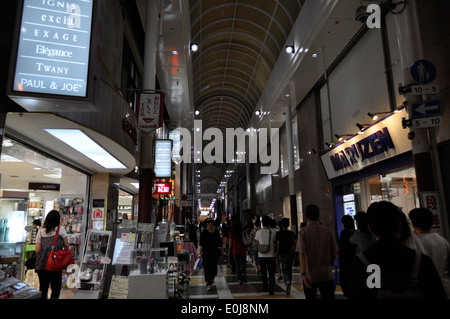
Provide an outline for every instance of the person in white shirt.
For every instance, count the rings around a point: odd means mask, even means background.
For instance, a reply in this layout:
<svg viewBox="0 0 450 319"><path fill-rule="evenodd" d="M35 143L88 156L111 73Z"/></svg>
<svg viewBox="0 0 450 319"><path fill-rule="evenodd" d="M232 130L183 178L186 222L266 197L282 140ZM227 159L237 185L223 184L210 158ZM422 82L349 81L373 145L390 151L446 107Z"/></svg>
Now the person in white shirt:
<svg viewBox="0 0 450 319"><path fill-rule="evenodd" d="M417 233L417 238L420 243L420 248L423 254L428 255L433 262L440 276L444 288L447 294L447 297L450 298L450 277L449 272L450 264L449 266L450 249L450 245L448 241L439 234L431 231L433 223L433 214L429 209L423 208L417 208L409 211L409 217Z"/></svg>
<svg viewBox="0 0 450 319"><path fill-rule="evenodd" d="M263 284L262 292L269 292L269 295L274 295L275 283L275 272L276 268L275 259L275 251L276 231L270 228L270 218L267 216L262 216L262 224L263 228L258 231L255 236L255 239L258 243L258 245L270 245L270 248L267 253L258 252L258 257L260 261L260 265L261 277Z"/></svg>
<svg viewBox="0 0 450 319"><path fill-rule="evenodd" d="M60 225L60 215L58 211L52 210L47 215L42 228L41 228L36 237L36 243L35 247L36 257L36 263L35 270L38 275L40 283L41 299L47 299L49 286L50 285L52 290L51 295L51 299L58 299L60 294L62 282L62 271L47 271L45 268L47 261L53 242L57 230ZM69 249L67 234L64 227L60 227L55 247L55 250L60 250L64 247Z"/></svg>

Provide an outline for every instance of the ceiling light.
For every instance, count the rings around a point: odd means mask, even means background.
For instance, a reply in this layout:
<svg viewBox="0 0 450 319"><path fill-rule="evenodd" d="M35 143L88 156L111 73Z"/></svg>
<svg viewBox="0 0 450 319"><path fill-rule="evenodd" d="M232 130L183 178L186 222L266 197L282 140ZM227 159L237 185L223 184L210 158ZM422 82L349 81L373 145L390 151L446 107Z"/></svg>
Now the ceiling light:
<svg viewBox="0 0 450 319"><path fill-rule="evenodd" d="M313 58L317 58L318 56L318 54L317 53L313 53L312 56Z"/></svg>
<svg viewBox="0 0 450 319"><path fill-rule="evenodd" d="M258 117L259 116L261 115L261 111L260 110L256 110L255 113Z"/></svg>
<svg viewBox="0 0 450 319"><path fill-rule="evenodd" d="M172 53L173 55L177 55L180 53L176 50L173 50Z"/></svg>
<svg viewBox="0 0 450 319"><path fill-rule="evenodd" d="M195 113L195 115L198 115L196 116L200 115L200 111L198 110L196 110Z"/></svg>
<svg viewBox="0 0 450 319"><path fill-rule="evenodd" d="M193 52L197 52L199 48L197 44L196 43L192 43L194 44L191 44L191 51Z"/></svg>
<svg viewBox="0 0 450 319"><path fill-rule="evenodd" d="M139 189L139 183L129 183L137 189Z"/></svg>
<svg viewBox="0 0 450 319"><path fill-rule="evenodd" d="M290 54L294 54L295 53L295 49L293 45L288 45L290 46L286 46L286 53Z"/></svg>
<svg viewBox="0 0 450 319"><path fill-rule="evenodd" d="M89 137L85 133L80 130L76 129L45 129L45 131L66 144L92 160L101 166L107 169L125 169L128 167L125 166L99 145Z"/></svg>

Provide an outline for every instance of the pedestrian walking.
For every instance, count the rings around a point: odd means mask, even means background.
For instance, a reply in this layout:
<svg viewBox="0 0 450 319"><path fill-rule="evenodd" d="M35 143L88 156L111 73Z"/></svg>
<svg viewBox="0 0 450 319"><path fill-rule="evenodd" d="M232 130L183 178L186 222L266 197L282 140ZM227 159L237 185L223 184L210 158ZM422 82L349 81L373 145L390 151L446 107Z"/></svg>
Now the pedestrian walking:
<svg viewBox="0 0 450 319"><path fill-rule="evenodd" d="M203 230L200 236L200 250L199 252L203 262L204 275L206 283L206 287L207 291L211 291L214 280L217 275L218 262L221 252L223 246L219 231L215 228L214 223L212 219L208 219L205 223L207 228Z"/></svg>
<svg viewBox="0 0 450 319"><path fill-rule="evenodd" d="M334 299L334 292L335 288L333 272L332 271L337 254L338 248L333 234L330 229L320 224L319 220L320 216L320 211L318 206L314 205L308 205L305 211L305 215L307 219L307 226L301 229L299 233L299 243L297 246L300 256L301 277L303 281L306 299L317 299L317 291L319 289L322 299Z"/></svg>
<svg viewBox="0 0 450 319"><path fill-rule="evenodd" d="M433 218L433 214L429 209L423 208L415 208L408 213L413 226L417 233L417 238L421 245L422 253L430 257L440 277L448 298L450 298L450 276L449 272L450 250L450 246L448 241L438 233L432 232Z"/></svg>
<svg viewBox="0 0 450 319"><path fill-rule="evenodd" d="M255 238L256 234L261 228L261 221L258 215L255 221L255 226L252 230L251 235L251 246L253 261L257 270L257 274L260 274L260 262L258 254L258 243Z"/></svg>
<svg viewBox="0 0 450 319"><path fill-rule="evenodd" d="M236 267L236 275L238 280L240 284L247 282L246 273L246 263L247 263L246 259L247 249L244 242L244 233L242 225L239 219L233 219L231 223L231 228L229 242L230 247L229 250L231 254L234 259Z"/></svg>
<svg viewBox="0 0 450 319"><path fill-rule="evenodd" d="M357 245L350 242L350 237L354 235L355 229L355 223L353 217L349 215L345 215L341 220L344 229L340 233L338 257L339 263L339 282L345 297L349 298L349 288L351 281L351 270L356 251Z"/></svg>
<svg viewBox="0 0 450 319"><path fill-rule="evenodd" d="M375 242L375 238L370 231L368 227L367 216L365 212L361 211L356 213L354 218L356 223L357 229L354 234L350 239L350 243L357 245L356 254L357 255L365 250L372 244Z"/></svg>
<svg viewBox="0 0 450 319"><path fill-rule="evenodd" d="M67 234L65 228L60 226L61 221L59 211L53 210L47 214L43 225L37 234L35 246L36 258L35 271L38 275L40 284L41 299L48 299L48 294L49 286L51 286L51 299L59 299L62 283L62 271L49 271L45 269L49 254L52 249L53 242L58 228L59 227L59 231L54 249L56 251L64 248L69 249Z"/></svg>
<svg viewBox="0 0 450 319"><path fill-rule="evenodd" d="M290 294L291 287L292 283L292 269L294 261L296 242L295 234L288 229L290 225L290 220L287 218L283 218L280 223L281 227L280 231L276 233L277 250L280 261L282 274L286 287L286 294Z"/></svg>
<svg viewBox="0 0 450 319"><path fill-rule="evenodd" d="M258 255L260 262L260 267L261 279L263 283L262 292L269 292L269 295L274 295L275 285L275 240L276 234L275 230L270 228L270 218L267 216L262 216L262 226L263 228L258 231L255 236L255 239L258 243ZM265 246L269 249L264 250Z"/></svg>
<svg viewBox="0 0 450 319"><path fill-rule="evenodd" d="M401 220L399 214L403 214L396 205L386 201L372 203L367 211L367 218L370 229L378 240L355 259L352 269L352 280L351 299L426 299L433 300L446 299L447 297L438 273L430 258L419 251L414 250L401 243ZM369 265L377 265L380 279L367 278L374 275L367 271ZM374 289L367 284L376 282L379 286Z"/></svg>

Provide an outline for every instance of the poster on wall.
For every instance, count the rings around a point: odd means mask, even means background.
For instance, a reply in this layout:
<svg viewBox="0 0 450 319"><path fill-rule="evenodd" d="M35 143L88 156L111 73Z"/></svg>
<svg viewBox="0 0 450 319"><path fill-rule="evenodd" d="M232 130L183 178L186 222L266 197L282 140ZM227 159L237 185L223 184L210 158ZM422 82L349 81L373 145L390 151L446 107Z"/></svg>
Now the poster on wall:
<svg viewBox="0 0 450 319"><path fill-rule="evenodd" d="M138 126L139 129L145 132L150 132L157 129L162 126L163 122L163 115L164 99L165 95L163 94L137 93L137 104Z"/></svg>
<svg viewBox="0 0 450 319"><path fill-rule="evenodd" d="M433 214L433 218L432 231L437 232L442 234L443 230L442 229L441 217L441 213L438 194L437 192L421 192L420 195L422 203L422 207L429 209Z"/></svg>
<svg viewBox="0 0 450 319"><path fill-rule="evenodd" d="M93 6L93 0L52 1L48 0L37 1L33 0L24 0L20 29L17 55L15 63L14 82L12 87L15 92L33 93L81 97L87 97L89 61L90 55Z"/></svg>

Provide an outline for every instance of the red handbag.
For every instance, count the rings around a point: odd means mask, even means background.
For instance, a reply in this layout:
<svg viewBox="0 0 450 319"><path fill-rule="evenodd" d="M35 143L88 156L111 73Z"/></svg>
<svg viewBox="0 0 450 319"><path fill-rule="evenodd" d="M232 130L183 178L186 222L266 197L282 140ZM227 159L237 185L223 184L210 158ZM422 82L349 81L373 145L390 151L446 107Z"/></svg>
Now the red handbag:
<svg viewBox="0 0 450 319"><path fill-rule="evenodd" d="M69 265L74 264L74 262L71 251L67 249L63 249L55 251L54 250L59 233L60 227L58 228L53 241L52 248L48 256L46 265L45 270L50 271L59 271L66 270Z"/></svg>

